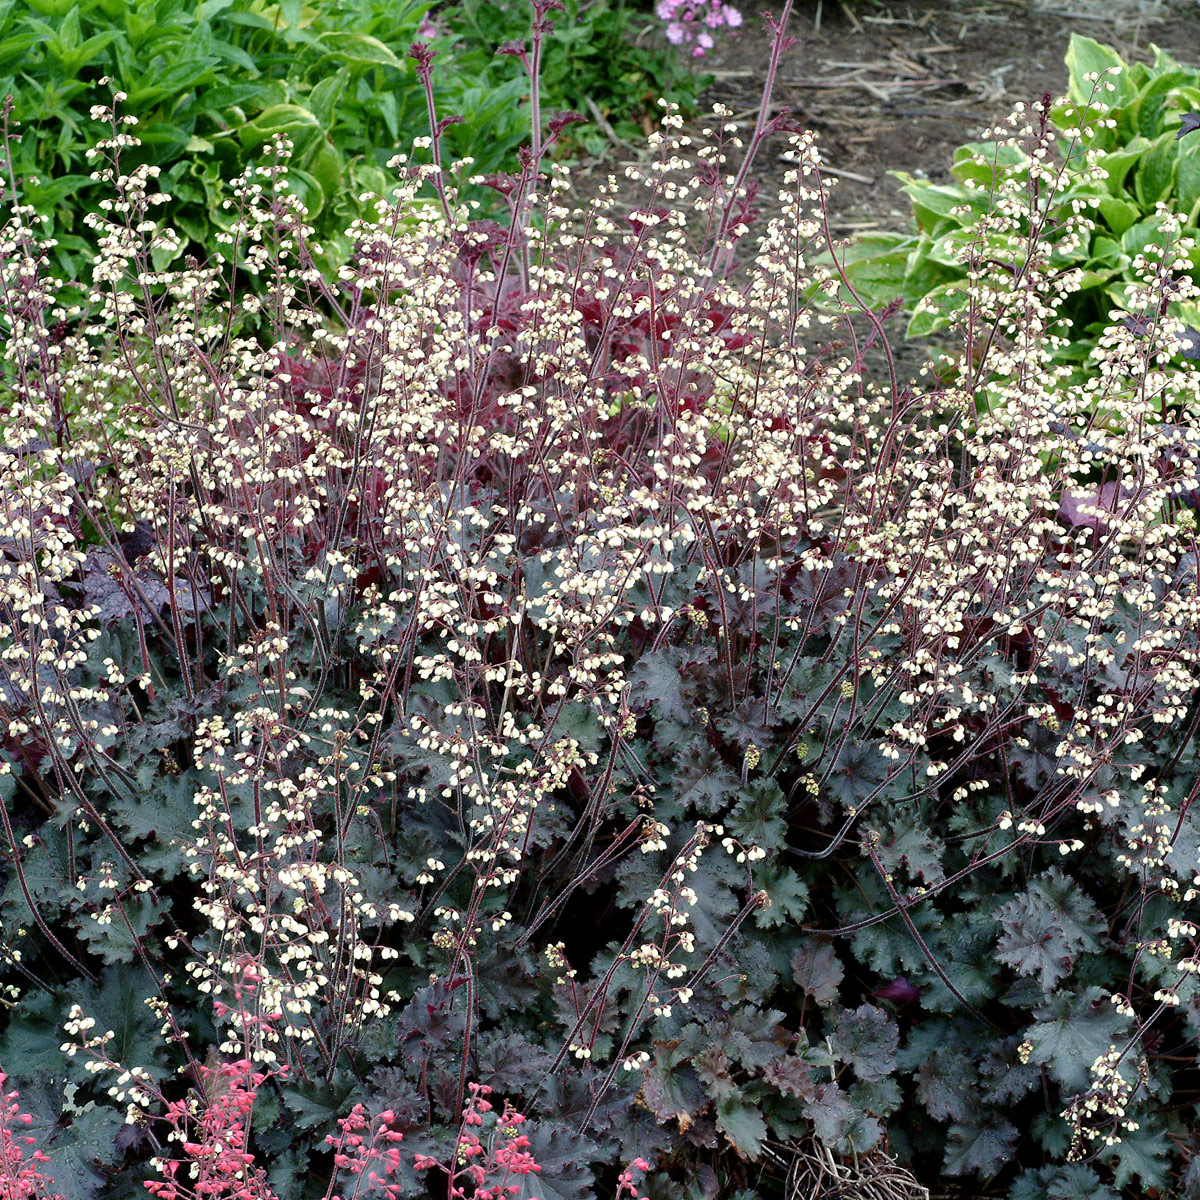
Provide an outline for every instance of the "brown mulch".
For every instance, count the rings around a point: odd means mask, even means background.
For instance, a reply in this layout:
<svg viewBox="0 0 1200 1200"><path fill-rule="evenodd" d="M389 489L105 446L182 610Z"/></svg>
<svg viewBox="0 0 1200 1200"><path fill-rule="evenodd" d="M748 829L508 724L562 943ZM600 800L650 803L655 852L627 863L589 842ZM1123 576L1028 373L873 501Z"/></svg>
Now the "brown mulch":
<svg viewBox="0 0 1200 1200"><path fill-rule="evenodd" d="M1019 100L1030 104L1048 91L1057 97L1066 91L1067 73L1063 60L1073 30L1115 47L1126 59L1153 60L1152 43L1189 65L1200 61L1200 38L1195 17L1166 0L888 0L797 0L788 31L801 40L783 58L772 99L774 110L785 104L801 124L817 132L826 174L837 179L828 199L832 233L843 238L863 230L908 230L910 209L899 183L886 172L896 169L938 182L948 180L955 148L1006 117ZM717 76L703 98L696 128L718 100L729 108L747 136L754 129L769 53L769 32L757 17L732 36L726 34L700 68ZM572 171L579 196L590 197L610 173L622 180L622 169L647 153L614 141L611 152ZM779 156L788 147L784 134L763 146L751 172L769 209L790 165ZM896 317L888 328L905 381L911 380L934 346L903 343L904 319ZM636 203L634 186L623 180L622 202ZM740 7L747 14L757 7L747 0Z"/></svg>

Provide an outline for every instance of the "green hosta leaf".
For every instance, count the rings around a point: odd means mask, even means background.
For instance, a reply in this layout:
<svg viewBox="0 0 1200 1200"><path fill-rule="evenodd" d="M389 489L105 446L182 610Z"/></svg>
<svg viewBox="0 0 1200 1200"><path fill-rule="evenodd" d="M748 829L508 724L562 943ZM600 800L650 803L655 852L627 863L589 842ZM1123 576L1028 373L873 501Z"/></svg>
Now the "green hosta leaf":
<svg viewBox="0 0 1200 1200"><path fill-rule="evenodd" d="M1162 217L1155 215L1139 222L1125 231L1121 239L1123 249L1131 258L1143 252L1148 245L1163 245L1164 239L1162 231Z"/></svg>
<svg viewBox="0 0 1200 1200"><path fill-rule="evenodd" d="M405 70L405 64L386 44L369 34L349 32L328 32L318 36L318 43L328 51L331 56L348 63L360 66L384 66L397 70Z"/></svg>
<svg viewBox="0 0 1200 1200"><path fill-rule="evenodd" d="M1178 144L1179 148L1176 176L1176 208L1188 216L1191 223L1196 223L1200 201L1200 139L1192 138Z"/></svg>
<svg viewBox="0 0 1200 1200"><path fill-rule="evenodd" d="M1142 157L1134 173L1133 180L1135 194L1143 209L1151 209L1160 200L1164 200L1173 193L1178 150L1173 132L1167 132L1159 137Z"/></svg>
<svg viewBox="0 0 1200 1200"><path fill-rule="evenodd" d="M926 292L915 309L906 333L909 338L925 337L938 330L948 328L956 315L962 312L970 303L970 294L965 282L954 281L940 284Z"/></svg>
<svg viewBox="0 0 1200 1200"><path fill-rule="evenodd" d="M262 144L279 132L295 139L295 134L319 130L320 122L310 110L295 103L279 103L268 106L252 120L245 123L238 132L243 145L250 146Z"/></svg>
<svg viewBox="0 0 1200 1200"><path fill-rule="evenodd" d="M1065 61L1069 74L1068 97L1077 104L1085 104L1094 97L1107 104L1110 108L1127 106L1135 95L1123 61L1115 51L1090 38L1072 33ZM1115 72L1103 76L1098 85L1085 80L1084 75L1094 72L1099 74L1117 67ZM1105 82L1113 85L1114 91L1104 91Z"/></svg>
<svg viewBox="0 0 1200 1200"><path fill-rule="evenodd" d="M904 171L888 171L889 175L898 180L912 203L915 221L920 229L934 237L942 231L941 222L963 226L973 224L987 211L988 203L985 196L956 185L935 184L917 178Z"/></svg>
<svg viewBox="0 0 1200 1200"><path fill-rule="evenodd" d="M1110 197L1101 201L1097 208L1098 214L1118 238L1137 222L1141 214L1141 209L1130 201L1119 197ZM1098 237L1093 245L1090 261L1103 260L1124 251L1118 242Z"/></svg>
<svg viewBox="0 0 1200 1200"><path fill-rule="evenodd" d="M850 1064L860 1079L871 1081L883 1078L895 1070L899 1033L897 1027L884 1011L870 1004L864 1004L854 1011L844 1010L839 1017L833 1039L834 1051L839 1060Z"/></svg>
<svg viewBox="0 0 1200 1200"><path fill-rule="evenodd" d="M327 137L317 140L304 161L304 168L315 181L320 189L323 200L322 206L331 202L345 190L344 162L340 153Z"/></svg>
<svg viewBox="0 0 1200 1200"><path fill-rule="evenodd" d="M128 105L134 108L145 106L158 99L191 89L203 83L216 82L213 70L216 60L211 58L202 58L175 64L163 70L159 68L148 71L135 83L130 86Z"/></svg>
<svg viewBox="0 0 1200 1200"><path fill-rule="evenodd" d="M960 184L972 179L990 189L1012 169L1029 163L1028 155L1019 147L990 141L963 144L955 149L951 174Z"/></svg>
<svg viewBox="0 0 1200 1200"><path fill-rule="evenodd" d="M315 83L308 96L308 108L322 125L328 129L334 125L338 104L343 98L351 77L348 69L343 67Z"/></svg>
<svg viewBox="0 0 1200 1200"><path fill-rule="evenodd" d="M1034 1012L1037 1023L1028 1029L1027 1036L1033 1047L1031 1061L1046 1065L1054 1077L1070 1092L1083 1092L1089 1085L1091 1065L1113 1045L1122 1045L1128 1030L1128 1019L1117 1013L1102 988L1092 986L1077 994L1058 994Z"/></svg>
<svg viewBox="0 0 1200 1200"><path fill-rule="evenodd" d="M1119 198L1128 196L1129 191L1127 178L1131 169L1139 162L1143 154L1150 144L1148 139L1135 137L1131 142L1112 149L1100 156L1097 164L1107 172L1107 176L1102 185L1111 196Z"/></svg>
<svg viewBox="0 0 1200 1200"><path fill-rule="evenodd" d="M1013 1125L999 1117L993 1117L990 1121L966 1124L954 1123L949 1130L943 1168L946 1174L958 1176L974 1173L982 1177L989 1177L1010 1161L1018 1133Z"/></svg>
<svg viewBox="0 0 1200 1200"><path fill-rule="evenodd" d="M851 284L868 303L879 305L898 297L910 298L912 294L906 284L909 257L917 242L912 236L898 233L867 233L856 239L848 246L838 251L840 260ZM827 259L823 256L817 259L817 265L826 265Z"/></svg>
<svg viewBox="0 0 1200 1200"><path fill-rule="evenodd" d="M942 266L956 275L961 275L964 261L963 255L969 252L968 248L977 243L978 239L975 231L970 229L952 228L934 239L927 252L929 262Z"/></svg>
<svg viewBox="0 0 1200 1200"><path fill-rule="evenodd" d="M1171 94L1177 89L1195 79L1195 72L1182 70L1168 70L1155 77L1141 88L1131 106L1130 119L1135 131L1142 136L1153 139L1164 131L1164 117L1173 111L1170 105Z"/></svg>

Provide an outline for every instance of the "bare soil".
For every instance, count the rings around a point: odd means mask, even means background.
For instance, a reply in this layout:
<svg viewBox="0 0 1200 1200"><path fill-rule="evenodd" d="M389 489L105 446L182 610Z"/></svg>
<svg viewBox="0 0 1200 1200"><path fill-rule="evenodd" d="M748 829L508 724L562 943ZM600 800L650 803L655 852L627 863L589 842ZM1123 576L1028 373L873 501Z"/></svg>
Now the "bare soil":
<svg viewBox="0 0 1200 1200"><path fill-rule="evenodd" d="M1127 60L1151 61L1155 44L1190 66L1200 61L1200 22L1168 0L854 0L798 0L787 31L801 40L783 58L772 97L772 112L786 105L801 124L815 131L827 174L837 179L828 203L833 235L846 238L861 230L908 230L910 207L891 169L938 181L948 180L954 150L1009 115L1018 101L1033 103L1047 91L1057 97L1065 92L1068 78L1064 59L1071 33L1077 31L1114 47ZM718 100L732 110L746 134L752 130L761 103L770 46L769 31L757 17L736 32L724 35L699 68L717 77L701 100L701 119ZM591 196L610 173L617 177L639 157L636 149L614 142L612 152L574 170L579 195ZM784 185L786 138L783 134L764 145L751 171L768 206ZM891 321L888 332L904 382L911 381L937 343L904 344L902 316ZM631 184L624 183L623 202L636 203ZM746 14L756 6L748 0L740 5Z"/></svg>

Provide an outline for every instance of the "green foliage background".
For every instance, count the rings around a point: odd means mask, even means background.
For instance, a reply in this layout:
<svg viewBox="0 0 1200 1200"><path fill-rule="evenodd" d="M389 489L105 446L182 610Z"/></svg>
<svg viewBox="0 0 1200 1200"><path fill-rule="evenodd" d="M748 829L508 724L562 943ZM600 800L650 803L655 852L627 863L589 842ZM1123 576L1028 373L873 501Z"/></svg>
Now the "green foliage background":
<svg viewBox="0 0 1200 1200"><path fill-rule="evenodd" d="M187 240L176 252L157 252L159 270L188 253L201 257L214 249L212 233L230 227L221 187L258 159L276 134L286 135L295 145L290 174L323 249L316 261L327 270L345 263L350 247L343 231L365 211L362 194L386 195L393 181L385 163L429 130L426 100L409 49L426 14L436 19L434 93L439 115L462 117L443 132L443 162L473 157L471 172L484 175L516 168L516 149L529 138L528 81L517 58L494 54L505 41L528 39L532 9L524 0L435 7L431 0L33 0L0 0L0 97L12 94L18 131L12 161L25 201L50 220L46 232L57 238L56 267L67 278L81 278L95 246L81 219L105 193L91 181L87 152L97 133L89 109L110 99L97 80L106 76L127 95L120 112L136 117L142 147L125 162L146 161L161 167L160 187L178 200L174 223ZM621 135L632 135L661 94L691 107L708 80L674 66L670 47L632 44L649 19L623 3L568 1L546 53L542 87L543 110L578 109L590 125L561 148L562 154L594 153L606 143L586 102L589 97ZM460 193L489 212L497 207L496 192L468 185Z"/></svg>

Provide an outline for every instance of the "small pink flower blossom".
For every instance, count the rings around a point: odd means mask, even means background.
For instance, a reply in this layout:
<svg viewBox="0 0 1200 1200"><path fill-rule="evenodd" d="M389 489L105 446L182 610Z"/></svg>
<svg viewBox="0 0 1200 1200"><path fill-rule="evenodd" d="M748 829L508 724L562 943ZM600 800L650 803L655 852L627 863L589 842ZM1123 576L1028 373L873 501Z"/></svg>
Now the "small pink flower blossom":
<svg viewBox="0 0 1200 1200"><path fill-rule="evenodd" d="M666 23L665 33L668 41L673 45L693 44L692 57L703 57L714 44L713 36L708 31L726 27L733 28L741 25L743 19L739 10L718 0L659 0L655 10L660 19Z"/></svg>

